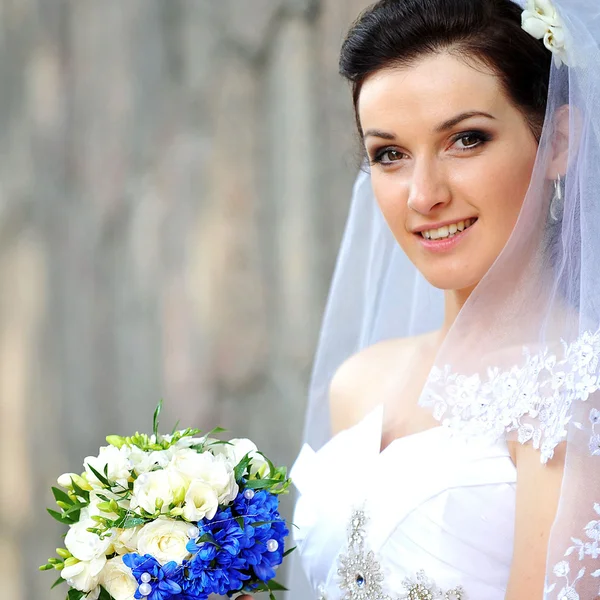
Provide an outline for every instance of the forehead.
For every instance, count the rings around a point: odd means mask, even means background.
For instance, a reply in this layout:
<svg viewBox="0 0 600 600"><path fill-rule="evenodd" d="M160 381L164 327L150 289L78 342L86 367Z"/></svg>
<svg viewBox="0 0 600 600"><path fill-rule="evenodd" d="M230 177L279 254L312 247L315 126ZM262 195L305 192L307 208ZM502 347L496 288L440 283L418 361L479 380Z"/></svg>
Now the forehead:
<svg viewBox="0 0 600 600"><path fill-rule="evenodd" d="M428 121L436 124L455 114L468 110L491 112L500 117L503 111L515 110L505 93L498 77L488 68L476 61L467 62L463 59L444 53L423 58L409 67L385 69L374 74L365 81L361 90L358 105L359 116L363 130L372 127L393 127L399 123L407 124Z"/></svg>

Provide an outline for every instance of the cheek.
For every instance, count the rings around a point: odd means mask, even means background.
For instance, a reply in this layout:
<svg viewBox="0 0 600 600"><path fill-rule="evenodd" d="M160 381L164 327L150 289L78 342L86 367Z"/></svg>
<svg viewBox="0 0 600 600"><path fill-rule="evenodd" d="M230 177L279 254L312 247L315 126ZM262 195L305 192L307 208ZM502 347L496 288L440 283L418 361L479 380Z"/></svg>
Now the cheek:
<svg viewBox="0 0 600 600"><path fill-rule="evenodd" d="M490 163L485 171L488 179L488 186L490 190L490 203L486 202L482 207L494 220L498 228L498 234L505 238L512 232L517 220L530 184L537 150L537 146L529 147L525 145L524 151L519 153L507 152ZM489 187L491 182L492 188Z"/></svg>
<svg viewBox="0 0 600 600"><path fill-rule="evenodd" d="M376 172L374 168L371 177L374 196L386 222L393 233L398 242L402 245L402 237L412 235L406 229L406 225L408 210L408 198L407 187L397 174Z"/></svg>

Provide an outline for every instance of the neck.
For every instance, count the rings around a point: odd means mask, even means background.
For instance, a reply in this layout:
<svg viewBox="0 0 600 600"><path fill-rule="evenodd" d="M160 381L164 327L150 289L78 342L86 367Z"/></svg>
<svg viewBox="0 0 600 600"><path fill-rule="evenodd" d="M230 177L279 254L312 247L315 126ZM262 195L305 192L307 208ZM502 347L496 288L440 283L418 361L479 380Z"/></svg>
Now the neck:
<svg viewBox="0 0 600 600"><path fill-rule="evenodd" d="M442 330L444 335L449 331L462 308L475 288L475 286L462 290L445 290L444 307L444 322Z"/></svg>

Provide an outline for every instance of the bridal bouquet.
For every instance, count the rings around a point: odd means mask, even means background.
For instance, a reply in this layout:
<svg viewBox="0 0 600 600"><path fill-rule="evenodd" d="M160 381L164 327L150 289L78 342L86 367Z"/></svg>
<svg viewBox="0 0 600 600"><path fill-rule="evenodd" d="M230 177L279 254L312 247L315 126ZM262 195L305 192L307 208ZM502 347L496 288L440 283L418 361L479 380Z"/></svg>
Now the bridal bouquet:
<svg viewBox="0 0 600 600"><path fill-rule="evenodd" d="M277 468L247 439L218 440L211 436L224 431L218 428L205 435L196 429L174 430L171 435L159 435L157 426L162 402L154 414L154 435L136 433L133 437L107 436L108 446L100 448L98 456L85 458L83 474L66 473L57 480L60 487L52 488L59 510L47 510L53 517L69 527L63 545L41 570L57 569L61 575L54 585L66 582L70 587L66 600L132 600L205 600L211 594L232 595L238 592L267 591L273 599L273 590L285 589L274 581L275 571L285 557L284 542L289 532L278 511L280 495L291 485L284 468Z"/></svg>

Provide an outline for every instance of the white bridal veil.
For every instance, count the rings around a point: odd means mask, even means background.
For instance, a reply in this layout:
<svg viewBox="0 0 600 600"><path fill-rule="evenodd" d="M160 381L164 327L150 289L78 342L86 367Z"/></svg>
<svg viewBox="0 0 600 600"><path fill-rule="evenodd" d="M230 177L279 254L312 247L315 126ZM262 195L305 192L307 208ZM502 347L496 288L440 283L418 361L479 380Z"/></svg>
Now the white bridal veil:
<svg viewBox="0 0 600 600"><path fill-rule="evenodd" d="M547 114L532 180L517 225L502 254L469 298L444 341L420 398L420 405L430 408L441 423L467 435L484 434L494 439L504 436L538 448L541 462L555 461L554 450L566 441L566 463L558 513L550 537L545 599L589 600L600 594L600 0L552 0L564 25L569 66L552 64ZM437 329L442 323L442 293L428 285L396 245L373 199L368 172L359 174L322 328L310 391L305 440L316 450L331 437L327 393L332 376L347 357L378 341ZM555 183L547 175L548 165L556 139L555 118L559 108L569 106L568 169L559 184L563 199L550 209Z"/></svg>

